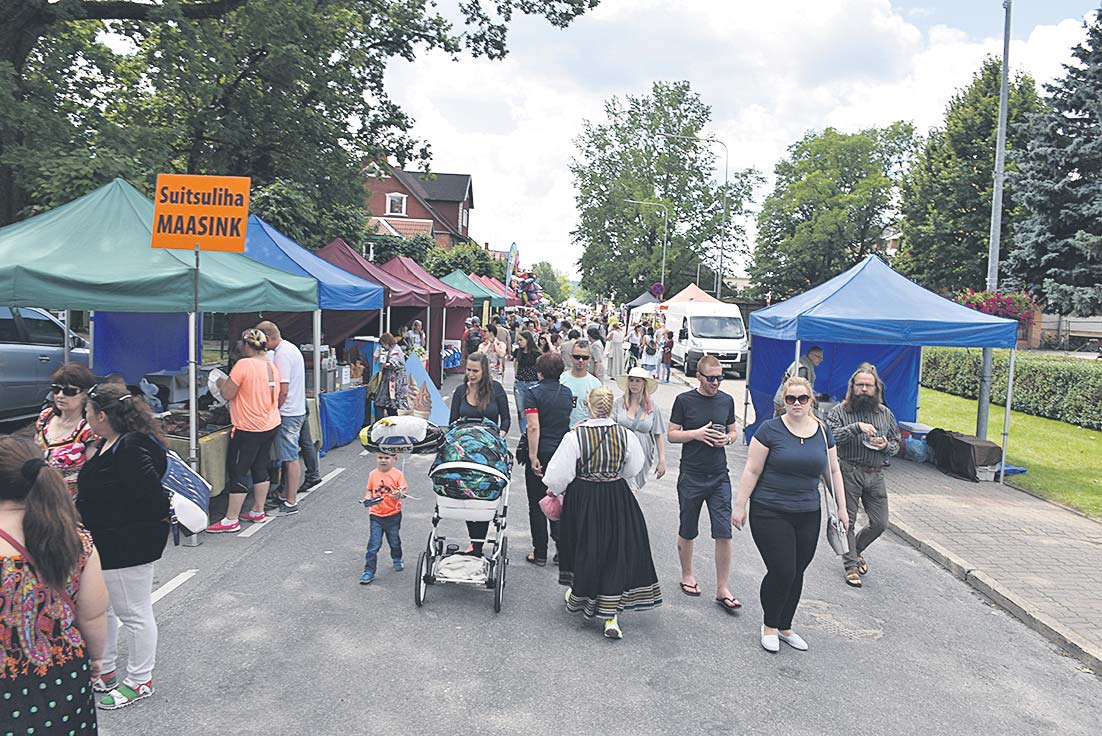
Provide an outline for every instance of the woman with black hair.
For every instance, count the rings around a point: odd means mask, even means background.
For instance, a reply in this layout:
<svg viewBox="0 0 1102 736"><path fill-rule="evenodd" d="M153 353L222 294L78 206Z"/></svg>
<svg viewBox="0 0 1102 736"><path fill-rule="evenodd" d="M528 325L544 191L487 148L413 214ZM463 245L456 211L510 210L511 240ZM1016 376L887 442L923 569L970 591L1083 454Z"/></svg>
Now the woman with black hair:
<svg viewBox="0 0 1102 736"><path fill-rule="evenodd" d="M168 468L162 435L145 400L132 395L124 384L99 384L88 393L87 417L92 430L101 438L79 473L76 507L100 554L110 601L107 613L107 636L103 659L103 672L92 682L95 691L106 693L97 703L103 709L119 709L154 694L153 677L158 633L152 605L153 563L161 557L169 535L170 504L160 481ZM121 680L116 673L117 646L120 624L127 639L127 674Z"/></svg>
<svg viewBox="0 0 1102 736"><path fill-rule="evenodd" d="M0 441L0 693L0 725L18 724L21 733L57 733L56 726L66 723L63 733L92 734L98 732L91 678L99 676L107 630L107 596L98 553L88 532L83 530L60 471L50 467L29 442L4 436Z"/></svg>
<svg viewBox="0 0 1102 736"><path fill-rule="evenodd" d="M525 433L527 424L524 414L524 392L533 387L539 382L536 367L536 362L541 353L536 347L535 339L529 330L522 330L517 337L517 346L513 352L515 372L514 381L514 395L520 430L522 437Z"/></svg>
<svg viewBox="0 0 1102 736"><path fill-rule="evenodd" d="M95 384L95 377L86 366L76 363L65 363L52 375L50 391L53 401L40 413L35 426L35 439L40 449L44 451L47 464L61 471L72 495L76 494L76 480L80 469L86 459L88 448L94 436L84 416L85 404L88 390Z"/></svg>

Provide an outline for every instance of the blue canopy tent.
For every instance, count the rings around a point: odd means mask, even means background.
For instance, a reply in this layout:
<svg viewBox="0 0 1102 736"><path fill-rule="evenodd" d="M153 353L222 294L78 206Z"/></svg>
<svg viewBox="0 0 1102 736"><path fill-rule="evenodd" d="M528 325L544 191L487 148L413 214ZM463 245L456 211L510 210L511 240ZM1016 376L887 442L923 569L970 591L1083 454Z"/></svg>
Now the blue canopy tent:
<svg viewBox="0 0 1102 736"><path fill-rule="evenodd" d="M756 421L745 429L748 443L760 422L773 416L773 397L787 367L812 345L823 347L824 361L816 370L815 392L844 398L850 376L861 362L874 363L885 383L885 402L900 421L913 421L917 418L922 346L1011 348L1010 377L1003 435L1004 458L1008 434L1017 329L1016 321L987 315L930 292L895 271L873 254L853 268L796 297L750 314L751 354L746 402L753 401Z"/></svg>

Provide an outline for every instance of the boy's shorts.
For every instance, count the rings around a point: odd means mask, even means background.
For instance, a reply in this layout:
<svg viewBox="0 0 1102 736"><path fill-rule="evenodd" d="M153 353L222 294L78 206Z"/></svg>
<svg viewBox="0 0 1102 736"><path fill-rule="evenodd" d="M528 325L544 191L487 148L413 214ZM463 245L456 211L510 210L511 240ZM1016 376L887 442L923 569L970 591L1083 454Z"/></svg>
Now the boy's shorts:
<svg viewBox="0 0 1102 736"><path fill-rule="evenodd" d="M682 470L678 477L677 486L679 506L679 536L690 541L698 536L699 518L702 506L707 505L710 519L712 539L732 539L732 485L729 477L726 473L718 475L695 475Z"/></svg>
<svg viewBox="0 0 1102 736"><path fill-rule="evenodd" d="M276 459L280 462L290 462L298 459L300 451L299 438L307 414L296 416L281 416L281 424L275 440Z"/></svg>

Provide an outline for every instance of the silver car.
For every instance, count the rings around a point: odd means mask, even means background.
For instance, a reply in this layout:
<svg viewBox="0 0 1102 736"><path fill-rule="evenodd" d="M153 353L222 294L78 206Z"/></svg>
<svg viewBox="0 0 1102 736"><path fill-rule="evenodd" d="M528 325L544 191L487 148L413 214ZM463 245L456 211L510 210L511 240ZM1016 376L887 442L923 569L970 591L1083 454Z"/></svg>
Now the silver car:
<svg viewBox="0 0 1102 736"><path fill-rule="evenodd" d="M0 422L37 415L48 393L53 373L63 364L66 334L63 323L44 310L35 308L0 306ZM70 361L88 365L87 343L71 331L68 335L70 350Z"/></svg>

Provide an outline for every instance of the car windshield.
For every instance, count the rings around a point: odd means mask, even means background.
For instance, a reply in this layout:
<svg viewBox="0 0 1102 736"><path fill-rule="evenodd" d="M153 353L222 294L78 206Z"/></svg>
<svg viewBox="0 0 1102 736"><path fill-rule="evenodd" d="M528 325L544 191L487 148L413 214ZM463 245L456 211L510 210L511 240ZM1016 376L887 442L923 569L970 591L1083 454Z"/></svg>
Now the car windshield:
<svg viewBox="0 0 1102 736"><path fill-rule="evenodd" d="M706 339L739 339L745 337L745 330L741 318L730 316L696 316L689 319L692 333L695 338Z"/></svg>

